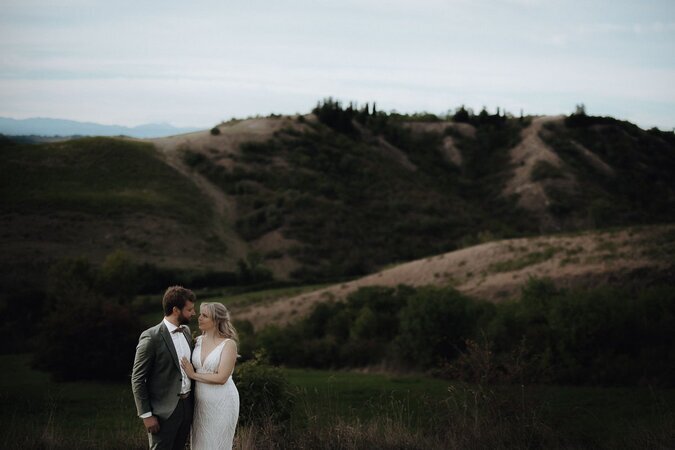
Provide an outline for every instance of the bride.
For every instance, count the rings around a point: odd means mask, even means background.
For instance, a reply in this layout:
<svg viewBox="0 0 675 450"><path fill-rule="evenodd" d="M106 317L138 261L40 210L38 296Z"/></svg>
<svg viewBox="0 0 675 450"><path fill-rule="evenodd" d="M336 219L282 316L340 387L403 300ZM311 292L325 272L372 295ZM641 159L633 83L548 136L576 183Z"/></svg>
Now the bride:
<svg viewBox="0 0 675 450"><path fill-rule="evenodd" d="M198 322L202 335L197 337L191 363L187 358L183 358L182 365L187 375L196 382L195 393L194 416L192 428L191 446L192 450L231 449L239 412L239 395L231 376L234 368L237 356L237 334L230 320L229 312L221 303L205 303L201 305Z"/></svg>

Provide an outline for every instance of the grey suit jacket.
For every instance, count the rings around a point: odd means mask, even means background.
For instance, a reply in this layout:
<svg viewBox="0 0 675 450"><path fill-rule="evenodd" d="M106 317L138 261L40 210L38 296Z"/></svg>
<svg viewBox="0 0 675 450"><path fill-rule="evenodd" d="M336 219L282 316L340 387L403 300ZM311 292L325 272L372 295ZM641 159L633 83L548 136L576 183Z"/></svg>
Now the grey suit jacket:
<svg viewBox="0 0 675 450"><path fill-rule="evenodd" d="M139 415L149 412L162 419L168 419L178 404L181 387L181 378L180 363L170 333L163 322L144 331L141 335L137 346L131 379L132 388L137 409ZM189 331L185 330L184 334L192 352L193 342Z"/></svg>

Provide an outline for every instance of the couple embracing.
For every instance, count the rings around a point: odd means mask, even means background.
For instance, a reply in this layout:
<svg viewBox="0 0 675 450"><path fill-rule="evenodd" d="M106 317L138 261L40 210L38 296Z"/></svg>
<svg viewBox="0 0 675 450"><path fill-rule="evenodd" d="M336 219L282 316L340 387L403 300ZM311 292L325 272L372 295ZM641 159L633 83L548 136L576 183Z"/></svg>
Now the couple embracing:
<svg viewBox="0 0 675 450"><path fill-rule="evenodd" d="M202 334L194 341L187 325L195 314L195 293L180 286L172 286L165 292L162 303L165 317L159 324L143 332L140 337L136 352L131 380L137 411L147 430L151 449L183 449L189 436L192 450L231 449L239 412L239 395L231 376L237 359L237 334L231 323L228 310L220 303L206 303L201 305L198 321Z"/></svg>

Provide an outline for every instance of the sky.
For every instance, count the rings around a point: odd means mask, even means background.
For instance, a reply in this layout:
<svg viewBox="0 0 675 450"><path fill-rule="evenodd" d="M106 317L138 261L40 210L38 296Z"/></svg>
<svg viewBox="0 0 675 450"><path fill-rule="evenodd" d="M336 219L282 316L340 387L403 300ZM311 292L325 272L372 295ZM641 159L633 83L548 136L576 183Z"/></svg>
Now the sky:
<svg viewBox="0 0 675 450"><path fill-rule="evenodd" d="M675 128L675 0L236 0L0 0L0 116L14 118L46 117L129 126L165 122L178 126L211 127L222 121L258 115L309 113L319 100L330 96L346 102L375 103L383 111L447 113L464 104L477 112L484 107L492 113L498 107L515 115L568 114L584 103L588 114L614 117L647 128L656 127L670 131Z"/></svg>

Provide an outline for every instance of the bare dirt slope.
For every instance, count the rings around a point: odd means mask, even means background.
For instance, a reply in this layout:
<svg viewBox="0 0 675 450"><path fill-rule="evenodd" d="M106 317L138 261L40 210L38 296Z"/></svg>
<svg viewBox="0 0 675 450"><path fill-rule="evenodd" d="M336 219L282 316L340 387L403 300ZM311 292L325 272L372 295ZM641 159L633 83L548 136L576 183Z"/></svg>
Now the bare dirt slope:
<svg viewBox="0 0 675 450"><path fill-rule="evenodd" d="M415 286L451 286L472 297L495 301L501 301L517 296L522 286L530 277L549 277L560 287L587 286L615 282L640 271L661 272L673 267L675 259L675 224L614 231L515 239L491 242L436 256L403 264L356 280L297 296L242 307L232 312L238 319L250 320L256 328L273 323L283 324L303 316L318 302L344 299L349 293L366 286L396 286L400 284Z"/></svg>
<svg viewBox="0 0 675 450"><path fill-rule="evenodd" d="M555 222L548 211L550 200L547 195L545 188L547 184L554 183L567 190L574 188L576 181L569 172L564 172L564 176L555 180L534 180L532 176L533 170L538 163L544 162L556 168L561 168L563 163L556 153L541 139L540 133L544 124L563 120L564 116L545 116L534 118L529 126L522 131L520 143L510 151L511 163L515 168L511 178L506 184L503 194L507 196L518 195L518 205L524 209L534 213L539 219L543 229L552 229Z"/></svg>
<svg viewBox="0 0 675 450"><path fill-rule="evenodd" d="M219 164L228 166L233 155L238 155L240 144L247 142L262 142L271 138L277 130L289 126L294 126L296 122L293 117L268 117L249 119L241 121L235 120L218 125L219 134L213 134L208 130L150 140L162 154L166 162L192 181L212 202L215 212L212 229L214 233L227 247L225 259L226 267L233 268L237 260L245 258L253 250L264 252L270 250L266 244L270 242L274 250L279 248L279 236L275 239L262 239L250 246L231 228L237 219L236 202L208 179L188 166L183 160L183 151L187 149L193 152L201 153L213 159ZM271 268L277 276L283 278L294 265L293 261L271 261Z"/></svg>
<svg viewBox="0 0 675 450"><path fill-rule="evenodd" d="M448 121L442 121L438 122L412 122L406 123L407 127L416 132L432 132L444 135L446 128L451 128L465 136L471 138L475 138L476 132L476 128L471 124ZM440 150L446 161L456 166L461 167L463 160L462 155L459 149L458 149L452 136L444 136L442 146Z"/></svg>

